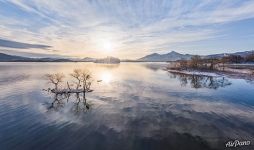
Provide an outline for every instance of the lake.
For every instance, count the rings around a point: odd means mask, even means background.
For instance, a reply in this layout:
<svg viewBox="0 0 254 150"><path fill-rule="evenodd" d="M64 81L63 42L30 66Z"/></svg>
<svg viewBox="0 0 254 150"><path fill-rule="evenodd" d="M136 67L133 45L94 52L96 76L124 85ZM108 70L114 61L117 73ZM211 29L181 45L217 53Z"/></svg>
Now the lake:
<svg viewBox="0 0 254 150"><path fill-rule="evenodd" d="M253 149L254 139L254 81L230 78L177 74L169 73L163 69L167 63L123 63L116 65L111 65L88 63L40 63L30 62L28 63L0 63L0 150L7 150L82 150L158 150L168 149L185 150L197 150L226 149L225 144L231 140L250 141L252 145L236 147L240 148ZM75 68L88 69L92 73L93 81L91 88L95 91L86 94L86 103L79 101L80 96L73 94L68 97L62 96L58 97L44 90L52 86L44 78L44 74L60 72L66 74L66 82L71 80L69 75ZM62 87L67 86L64 81Z"/></svg>

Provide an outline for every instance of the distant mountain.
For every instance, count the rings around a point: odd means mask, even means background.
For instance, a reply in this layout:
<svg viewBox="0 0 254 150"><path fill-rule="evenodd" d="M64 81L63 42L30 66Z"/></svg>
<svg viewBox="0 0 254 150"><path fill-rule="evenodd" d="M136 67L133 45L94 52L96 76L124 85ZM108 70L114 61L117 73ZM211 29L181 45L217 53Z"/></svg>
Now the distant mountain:
<svg viewBox="0 0 254 150"><path fill-rule="evenodd" d="M69 59L63 58L34 58L33 60L37 62L72 62L74 61Z"/></svg>
<svg viewBox="0 0 254 150"><path fill-rule="evenodd" d="M247 55L254 54L254 50L252 50L250 51L237 52L233 53L225 53L215 54L204 56L202 57L207 58L221 58L225 56L234 55L239 55L243 57L246 57Z"/></svg>
<svg viewBox="0 0 254 150"><path fill-rule="evenodd" d="M116 64L120 63L120 59L113 57L108 56L108 57L100 59L97 59L93 62L98 63L111 64Z"/></svg>
<svg viewBox="0 0 254 150"><path fill-rule="evenodd" d="M72 60L63 58L34 58L24 57L12 55L8 55L3 53L0 53L0 62L72 62Z"/></svg>
<svg viewBox="0 0 254 150"><path fill-rule="evenodd" d="M18 56L9 55L2 53L0 53L0 62L4 62L19 61L30 61L33 59L30 58Z"/></svg>
<svg viewBox="0 0 254 150"><path fill-rule="evenodd" d="M120 63L120 59L112 57L108 57L100 59L90 58L91 57L86 57L82 59L76 58L43 58L34 58L24 57L12 55L4 54L5 53L0 53L0 62L88 62L103 63L107 63L109 64Z"/></svg>
<svg viewBox="0 0 254 150"><path fill-rule="evenodd" d="M161 62L170 61L183 60L187 60L191 59L192 55L186 54L181 54L174 51L170 51L172 52L166 54L162 54L154 53L141 58L136 61L146 61Z"/></svg>
<svg viewBox="0 0 254 150"><path fill-rule="evenodd" d="M82 59L78 58L32 58L19 56L4 54L5 53L0 53L0 62L86 62L105 63L120 63L120 59L112 57L108 57L100 59L86 57ZM121 61L130 62L164 62L168 61L185 60L189 60L194 55L186 54L181 54L174 51L170 51L172 52L165 54L161 54L155 53L148 55L136 60L132 60L126 59ZM248 56L246 55L254 54L254 50L250 50L252 51L247 51L231 53L223 53L208 55L203 55L200 57L205 58L222 58L223 56L234 55L239 55L243 57Z"/></svg>
<svg viewBox="0 0 254 150"><path fill-rule="evenodd" d="M163 62L168 61L185 60L189 60L194 55L186 54L181 54L174 51L170 51L172 52L166 54L162 54L154 53L141 58L136 60L136 61L153 62ZM234 55L239 55L243 57L246 57L247 55L254 54L254 50L250 50L252 51L247 51L231 53L223 53L208 55L203 55L200 57L205 58L221 58L225 56Z"/></svg>

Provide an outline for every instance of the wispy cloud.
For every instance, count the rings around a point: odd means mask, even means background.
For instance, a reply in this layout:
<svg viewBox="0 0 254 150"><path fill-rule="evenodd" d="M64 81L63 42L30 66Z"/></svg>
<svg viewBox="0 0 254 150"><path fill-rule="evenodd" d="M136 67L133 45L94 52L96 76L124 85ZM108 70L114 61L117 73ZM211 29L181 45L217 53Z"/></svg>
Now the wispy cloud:
<svg viewBox="0 0 254 150"><path fill-rule="evenodd" d="M222 35L238 34L233 31L227 31L229 25L240 23L245 20L254 18L254 0L234 0L230 1L226 0L209 0L205 1L197 0L192 1L174 0L170 1L166 0L153 1L147 0L139 0L122 1L110 0L106 1L102 0L77 0L73 1L57 0L52 1L30 0L9 0L11 1L0 0L0 25L0 37L10 40L21 41L25 43L42 43L53 47L51 48L59 51L48 51L43 53L86 57L84 56L97 56L108 55L103 53L103 43L108 42L112 43L112 48L115 49L114 53L108 54L124 58L136 58L151 52L165 52L177 49L183 44L190 45L191 42L198 42L201 44L212 39L217 39ZM244 49L254 46L242 40L238 40ZM217 45L208 44L210 49L219 49ZM244 24L237 27L240 31L245 28ZM184 52L189 53L193 52L190 47ZM253 34L254 30L251 30L249 34ZM212 51L208 49L208 53L212 53ZM233 48L228 45L228 49Z"/></svg>
<svg viewBox="0 0 254 150"><path fill-rule="evenodd" d="M37 44L32 44L19 42L13 41L8 40L0 39L0 47L16 48L19 49L28 49L32 48L47 49L51 47L52 46Z"/></svg>

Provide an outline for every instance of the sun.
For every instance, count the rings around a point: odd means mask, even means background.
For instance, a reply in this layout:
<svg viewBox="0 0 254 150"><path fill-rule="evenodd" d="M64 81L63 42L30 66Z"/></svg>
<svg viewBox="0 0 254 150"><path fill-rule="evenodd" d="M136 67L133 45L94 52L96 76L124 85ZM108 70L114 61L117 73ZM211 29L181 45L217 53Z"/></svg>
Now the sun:
<svg viewBox="0 0 254 150"><path fill-rule="evenodd" d="M104 56L108 56L113 54L115 52L116 46L115 42L112 41L114 40L103 38L105 39L99 39L96 41L96 45L98 52L104 55Z"/></svg>
<svg viewBox="0 0 254 150"><path fill-rule="evenodd" d="M112 44L110 42L106 42L102 44L104 45L103 46L104 50L109 51L109 52L112 51Z"/></svg>
<svg viewBox="0 0 254 150"><path fill-rule="evenodd" d="M107 53L110 53L114 51L114 46L113 48L112 42L108 41L103 41L102 44L102 50Z"/></svg>

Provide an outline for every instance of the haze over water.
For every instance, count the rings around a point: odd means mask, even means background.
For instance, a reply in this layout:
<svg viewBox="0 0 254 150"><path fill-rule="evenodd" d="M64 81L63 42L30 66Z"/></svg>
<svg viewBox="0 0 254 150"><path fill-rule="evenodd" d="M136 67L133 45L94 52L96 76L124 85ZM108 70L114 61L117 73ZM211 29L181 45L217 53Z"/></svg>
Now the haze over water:
<svg viewBox="0 0 254 150"><path fill-rule="evenodd" d="M236 139L254 141L254 89L253 82L240 79L222 78L224 77L189 76L169 73L163 69L166 63L122 63L118 65L107 65L88 63L0 63L0 145L3 150L11 149L24 150L30 149L43 150L52 149L56 150L75 149L151 149L213 149L224 149L227 141ZM89 69L92 73L94 81L92 85L93 92L87 94L88 109L83 103L78 103L76 95L71 95L68 100L61 95L58 101L54 101L54 95L42 90L51 87L43 77L47 73L63 72L70 81L69 74L76 68Z"/></svg>

